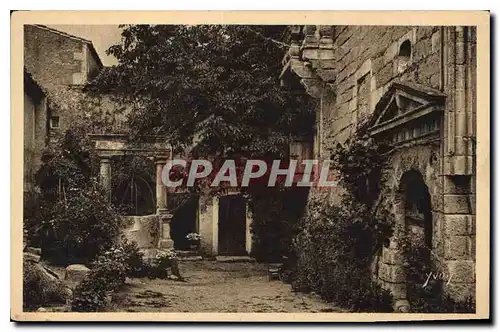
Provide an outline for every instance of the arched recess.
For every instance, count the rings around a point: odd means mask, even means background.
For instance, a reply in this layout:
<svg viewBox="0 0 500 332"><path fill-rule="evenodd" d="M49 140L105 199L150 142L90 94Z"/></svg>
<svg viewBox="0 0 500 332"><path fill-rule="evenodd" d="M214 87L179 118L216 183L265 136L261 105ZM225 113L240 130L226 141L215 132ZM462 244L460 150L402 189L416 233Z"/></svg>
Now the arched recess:
<svg viewBox="0 0 500 332"><path fill-rule="evenodd" d="M404 267L405 273L406 297L411 306L416 301L425 301L426 296L422 296L428 273L431 273L433 240L433 225L431 199L428 188L421 173L413 169L407 171L401 176L397 196L397 201L395 210L397 219L402 227L408 241L406 249L409 256Z"/></svg>
<svg viewBox="0 0 500 332"><path fill-rule="evenodd" d="M420 235L424 245L430 249L432 249L432 236L433 226L431 200L428 188L421 173L415 170L409 170L402 175L400 182L400 191L404 200L404 206L406 230L413 234Z"/></svg>
<svg viewBox="0 0 500 332"><path fill-rule="evenodd" d="M112 189L112 203L121 209L124 215L133 215L137 216L154 214L155 210L155 194L153 190L154 183L151 179L147 179L135 174L127 179L121 181Z"/></svg>

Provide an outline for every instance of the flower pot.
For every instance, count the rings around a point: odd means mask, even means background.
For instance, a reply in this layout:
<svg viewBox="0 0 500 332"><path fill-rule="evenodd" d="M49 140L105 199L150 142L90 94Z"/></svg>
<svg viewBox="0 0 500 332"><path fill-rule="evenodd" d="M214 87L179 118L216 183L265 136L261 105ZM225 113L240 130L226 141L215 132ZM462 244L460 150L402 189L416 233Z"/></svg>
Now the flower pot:
<svg viewBox="0 0 500 332"><path fill-rule="evenodd" d="M190 250L198 250L199 248L199 241L188 241Z"/></svg>

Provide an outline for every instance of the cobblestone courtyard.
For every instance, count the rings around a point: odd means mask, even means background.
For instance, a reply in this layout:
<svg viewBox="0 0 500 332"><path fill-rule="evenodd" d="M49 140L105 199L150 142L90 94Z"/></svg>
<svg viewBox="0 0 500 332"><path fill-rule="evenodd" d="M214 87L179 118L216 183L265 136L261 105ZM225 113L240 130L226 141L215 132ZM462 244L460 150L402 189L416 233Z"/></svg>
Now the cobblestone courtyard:
<svg viewBox="0 0 500 332"><path fill-rule="evenodd" d="M121 291L113 296L113 311L186 312L341 312L342 310L327 303L314 295L291 292L291 286L276 280L269 281L267 274L267 265L259 263L226 263L211 261L186 261L180 263L181 272L187 282L157 279L130 279Z"/></svg>

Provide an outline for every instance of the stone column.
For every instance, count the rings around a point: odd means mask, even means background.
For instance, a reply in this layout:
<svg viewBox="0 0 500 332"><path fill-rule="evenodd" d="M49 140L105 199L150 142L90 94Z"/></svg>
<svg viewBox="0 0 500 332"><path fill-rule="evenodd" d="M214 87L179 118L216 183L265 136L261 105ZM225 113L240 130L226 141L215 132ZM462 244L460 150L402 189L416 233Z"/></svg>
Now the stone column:
<svg viewBox="0 0 500 332"><path fill-rule="evenodd" d="M167 209L167 193L166 188L162 182L162 170L166 163L167 158L162 157L158 157L155 159L156 171L156 209L158 214L166 213Z"/></svg>
<svg viewBox="0 0 500 332"><path fill-rule="evenodd" d="M378 263L378 278L384 288L390 291L393 297L393 307L396 312L408 312L410 308L410 305L407 299L406 278L406 274L397 238L400 234L396 233L390 240L390 246L382 248L382 254ZM395 218L395 225L398 231L406 232L405 207L405 203L401 193L396 193L393 204L393 211Z"/></svg>
<svg viewBox="0 0 500 332"><path fill-rule="evenodd" d="M169 249L174 247L174 243L170 236L170 223L173 217L171 213L169 213L167 205L167 189L162 182L162 172L168 158L160 156L156 158L155 162L156 166L156 205L157 209L156 212L158 217L159 223L160 236L158 245L159 249Z"/></svg>
<svg viewBox="0 0 500 332"><path fill-rule="evenodd" d="M100 159L100 183L106 192L106 195L109 200L111 200L111 159L108 157L103 157L101 158Z"/></svg>

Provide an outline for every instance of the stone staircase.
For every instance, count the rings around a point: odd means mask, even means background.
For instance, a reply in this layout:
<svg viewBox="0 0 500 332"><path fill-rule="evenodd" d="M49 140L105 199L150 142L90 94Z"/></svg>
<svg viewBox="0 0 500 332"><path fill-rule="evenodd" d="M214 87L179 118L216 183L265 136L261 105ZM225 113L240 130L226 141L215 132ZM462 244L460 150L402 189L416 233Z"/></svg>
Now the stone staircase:
<svg viewBox="0 0 500 332"><path fill-rule="evenodd" d="M203 260L202 256L195 250L176 250L178 258L181 261L196 261Z"/></svg>

